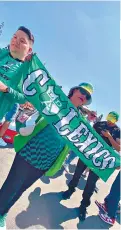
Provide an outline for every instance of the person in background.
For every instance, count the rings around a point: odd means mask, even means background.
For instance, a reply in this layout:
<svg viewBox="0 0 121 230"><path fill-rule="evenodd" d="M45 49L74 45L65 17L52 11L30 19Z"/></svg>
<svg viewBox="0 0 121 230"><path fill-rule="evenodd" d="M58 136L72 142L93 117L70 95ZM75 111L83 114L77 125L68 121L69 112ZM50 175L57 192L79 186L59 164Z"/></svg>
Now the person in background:
<svg viewBox="0 0 121 230"><path fill-rule="evenodd" d="M104 202L105 203L101 203L97 201L95 201L96 204L101 211L100 213L99 211L99 217L105 222L111 225L115 225L114 224L116 220L116 215L118 211L117 210L119 205L120 197L120 172L119 172L111 187L109 194L105 197ZM104 213L101 212L103 211Z"/></svg>
<svg viewBox="0 0 121 230"><path fill-rule="evenodd" d="M120 172L119 172L111 187L109 194L105 197L104 202L105 203L101 203L96 200L95 202L97 206L98 206L101 211L104 211L104 215L103 213L99 213L100 218L105 222L111 225L114 225L116 218L116 214L120 212L120 202L119 204L120 198ZM112 145L116 150L116 151L120 153L120 139L117 139L117 141L112 137L108 131L104 132L103 131L103 136L104 134L106 138L107 137L112 144ZM108 115L107 119L111 119L109 114L109 117Z"/></svg>
<svg viewBox="0 0 121 230"><path fill-rule="evenodd" d="M105 197L104 202L105 203L101 203L96 200L95 202L98 207L101 211L104 211L104 213L100 212L102 213L99 212L99 217L105 222L111 225L115 225L114 224L116 220L116 214L119 213L120 213L120 202L119 204L120 198L120 172L119 172L111 187L109 194ZM119 138L115 139L114 136L111 135L109 131L107 131L107 130L103 132L103 134L111 143L113 147L116 151L120 153L121 148L120 143L120 136L119 134ZM117 121L118 117L114 112L110 113L109 113L107 117L108 122L112 122L114 123ZM119 127L115 127L116 131L118 128Z"/></svg>
<svg viewBox="0 0 121 230"><path fill-rule="evenodd" d="M118 113L113 111L108 114L107 119L106 121L97 122L93 127L98 134L103 138L108 145L118 150L120 149L119 145L120 141L120 130L116 123L118 121L119 117ZM86 217L87 209L87 208L91 203L91 198L95 190L96 182L97 182L99 178L93 171L89 170L89 173L85 188L84 189L82 196L82 199L81 204L79 210L79 217L81 221L84 221ZM79 182L81 176L87 167L79 158L75 172L71 181L69 182L67 191L63 192L63 196L62 194L63 199L69 199L74 192L75 192L75 188L76 188Z"/></svg>

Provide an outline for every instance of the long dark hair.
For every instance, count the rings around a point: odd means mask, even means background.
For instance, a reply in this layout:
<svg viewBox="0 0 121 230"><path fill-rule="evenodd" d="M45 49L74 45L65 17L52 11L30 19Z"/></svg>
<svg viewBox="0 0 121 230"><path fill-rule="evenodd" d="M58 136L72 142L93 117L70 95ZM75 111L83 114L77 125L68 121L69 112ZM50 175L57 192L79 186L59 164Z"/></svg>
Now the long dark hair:
<svg viewBox="0 0 121 230"><path fill-rule="evenodd" d="M78 87L76 88L71 88L68 94L68 98L71 98L72 97L75 90L79 88Z"/></svg>

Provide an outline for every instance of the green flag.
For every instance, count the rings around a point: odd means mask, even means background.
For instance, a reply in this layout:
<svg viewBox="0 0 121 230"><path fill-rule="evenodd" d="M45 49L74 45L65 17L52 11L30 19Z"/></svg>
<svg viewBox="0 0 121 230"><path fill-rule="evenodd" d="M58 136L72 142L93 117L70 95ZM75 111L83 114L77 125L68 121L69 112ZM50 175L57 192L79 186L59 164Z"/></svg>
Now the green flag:
<svg viewBox="0 0 121 230"><path fill-rule="evenodd" d="M65 139L66 143L88 167L98 175L102 180L106 181L114 171L120 164L120 158L119 154L114 151L111 147L107 145L105 141L104 141L81 115L61 89L55 82L48 72L45 67L41 62L36 55L33 55L32 61L24 63L23 68L23 72L20 89L24 93L28 101L30 101L40 113L53 128Z"/></svg>

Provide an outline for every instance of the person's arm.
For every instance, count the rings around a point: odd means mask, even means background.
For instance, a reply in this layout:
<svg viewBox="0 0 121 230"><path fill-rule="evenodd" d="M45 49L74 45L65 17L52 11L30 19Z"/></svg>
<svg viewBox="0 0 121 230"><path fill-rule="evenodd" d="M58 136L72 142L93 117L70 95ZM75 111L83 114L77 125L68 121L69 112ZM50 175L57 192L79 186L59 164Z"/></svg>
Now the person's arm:
<svg viewBox="0 0 121 230"><path fill-rule="evenodd" d="M23 104L27 102L27 100L24 95L24 94L21 93L11 88L8 88L8 92L6 92L6 97L9 97L10 100L13 100L14 99L16 103Z"/></svg>
<svg viewBox="0 0 121 230"><path fill-rule="evenodd" d="M27 102L27 100L24 95L24 94L21 93L15 90L10 87L9 87L0 81L0 91L4 93L6 93L6 97L10 98L9 99L9 100L13 100L16 102L14 103L25 104L23 103Z"/></svg>
<svg viewBox="0 0 121 230"><path fill-rule="evenodd" d="M9 97L9 100L13 100L14 99L16 103L23 104L27 102L26 98L25 98L24 94L20 93L19 90L17 91L10 87L9 87L0 81L0 91L6 93L6 97ZM36 54L35 53L33 54L33 52L27 56L25 60L25 61L29 61L33 58L31 57Z"/></svg>
<svg viewBox="0 0 121 230"><path fill-rule="evenodd" d="M82 111L83 112L86 114L90 113L91 112L88 108L81 106L81 108L80 108Z"/></svg>
<svg viewBox="0 0 121 230"><path fill-rule="evenodd" d="M120 144L118 142L114 140L112 136L110 134L109 138L108 138L114 148L119 152L120 150Z"/></svg>
<svg viewBox="0 0 121 230"><path fill-rule="evenodd" d="M116 142L108 131L102 131L102 134L109 139L109 140L112 145L112 147L116 149L116 151L120 152L120 139L118 138L117 137Z"/></svg>

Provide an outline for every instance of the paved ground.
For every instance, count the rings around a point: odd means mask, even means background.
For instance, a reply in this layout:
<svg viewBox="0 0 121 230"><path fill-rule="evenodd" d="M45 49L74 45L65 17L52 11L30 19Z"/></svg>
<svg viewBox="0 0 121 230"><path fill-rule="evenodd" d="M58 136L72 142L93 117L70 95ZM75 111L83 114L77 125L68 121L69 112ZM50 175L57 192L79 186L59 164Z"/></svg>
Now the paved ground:
<svg viewBox="0 0 121 230"><path fill-rule="evenodd" d="M100 190L98 194L95 193L92 198L92 205L89 207L87 219L83 223L79 222L77 215L77 207L79 206L81 198L85 183L83 179L81 180L77 190L73 195L70 200L64 201L61 200L61 193L59 192L66 190L68 181L71 179L71 175L67 175L62 169L55 178L50 178L44 177L36 182L33 186L27 190L17 203L12 207L8 215L7 220L7 229L110 229L108 228L115 229L119 229L120 227L119 220L119 216L117 221L113 227L110 226L102 222L98 216L98 210L94 202L95 199L102 201L105 196L108 192L112 183L116 176L117 172L109 179L107 184L100 180L97 185ZM0 149L0 185L1 187L8 173L15 155L13 149ZM70 171L73 172L74 170L74 165L70 165Z"/></svg>

